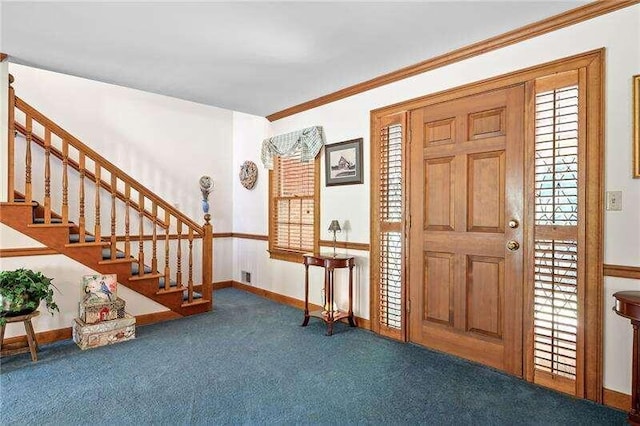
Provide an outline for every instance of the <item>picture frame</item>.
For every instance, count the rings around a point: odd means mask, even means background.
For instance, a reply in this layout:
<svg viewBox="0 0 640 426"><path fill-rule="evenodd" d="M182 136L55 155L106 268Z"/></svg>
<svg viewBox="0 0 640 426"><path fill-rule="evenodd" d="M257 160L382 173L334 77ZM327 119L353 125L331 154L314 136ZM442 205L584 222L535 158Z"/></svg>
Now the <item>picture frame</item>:
<svg viewBox="0 0 640 426"><path fill-rule="evenodd" d="M325 170L326 186L351 185L364 183L363 179L364 175L363 170L364 165L363 158L363 138L358 138L325 146Z"/></svg>
<svg viewBox="0 0 640 426"><path fill-rule="evenodd" d="M633 178L640 178L640 74L633 76L633 127Z"/></svg>

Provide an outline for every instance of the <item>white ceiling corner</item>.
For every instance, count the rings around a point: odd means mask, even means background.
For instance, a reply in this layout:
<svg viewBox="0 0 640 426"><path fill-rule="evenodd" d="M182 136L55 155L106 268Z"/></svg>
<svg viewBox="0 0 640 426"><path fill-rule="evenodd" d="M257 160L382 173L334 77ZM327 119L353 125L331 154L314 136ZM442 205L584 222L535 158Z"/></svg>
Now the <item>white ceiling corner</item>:
<svg viewBox="0 0 640 426"><path fill-rule="evenodd" d="M317 2L209 2L187 3L161 2L2 2L0 12L1 25L0 51L8 54L13 62L162 94L229 109L263 116L444 53L580 6L587 1L512 1Z"/></svg>

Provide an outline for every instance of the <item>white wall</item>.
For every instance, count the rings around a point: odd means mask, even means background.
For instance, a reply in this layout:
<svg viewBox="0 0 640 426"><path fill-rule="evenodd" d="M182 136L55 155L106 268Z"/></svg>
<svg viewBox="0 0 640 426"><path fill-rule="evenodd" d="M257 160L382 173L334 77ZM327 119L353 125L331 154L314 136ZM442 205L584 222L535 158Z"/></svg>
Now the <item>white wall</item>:
<svg viewBox="0 0 640 426"><path fill-rule="evenodd" d="M7 164L8 166L6 151L7 153L8 133L7 129L8 115L8 71L9 63L6 61L0 63L0 153L4 153L0 157L0 170L7 170ZM0 173L0 200L7 200L7 173Z"/></svg>
<svg viewBox="0 0 640 426"><path fill-rule="evenodd" d="M14 270L20 268L27 268L42 272L45 276L53 278L53 283L57 289L54 293L54 300L61 310L52 315L47 310L43 301L40 307L41 314L32 321L36 332L72 327L72 320L78 316L78 305L82 298L82 275L97 274L97 272L63 255L44 255L7 258L0 258L0 270ZM118 286L118 296L126 301L126 311L133 315L140 315L168 310L167 308L123 286ZM0 239L3 248L44 247L40 243L0 223ZM11 337L25 334L23 324L7 324L5 335Z"/></svg>
<svg viewBox="0 0 640 426"><path fill-rule="evenodd" d="M15 76L14 86L17 95L127 173L166 200L179 205L181 210L198 222L203 222L200 204L199 177L206 174L214 179L215 189L211 199L213 220L217 232L230 232L232 224L230 172L232 153L232 111L181 100L169 97L10 63L9 72Z"/></svg>
<svg viewBox="0 0 640 426"><path fill-rule="evenodd" d="M15 76L14 87L17 95L76 137L198 223L203 223L198 180L201 175L211 175L214 181L214 191L210 197L212 220L215 232L231 232L233 219L232 186L232 111L90 80L10 63L9 72ZM214 281L230 280L232 276L231 243L228 239L216 239L214 243ZM35 167L43 161L42 150L36 147L33 151L34 165L34 196L40 200L43 189L42 167ZM109 229L110 201L105 192L101 202L103 234ZM52 178L52 199L54 211L60 202L60 179ZM87 186L87 224L93 224L92 188ZM16 162L16 187L20 190L23 185L21 162ZM23 158L24 142L19 138L16 143L16 158ZM200 264L199 241L195 241L194 249L196 266ZM58 161L52 159L52 176L60 176ZM118 232L123 234L123 209L119 209ZM70 207L77 201L77 191L70 191ZM137 233L137 220L132 218L132 234ZM195 268L195 276L199 276L199 269ZM78 210L70 208L72 215ZM75 188L71 179L70 188Z"/></svg>
<svg viewBox="0 0 640 426"><path fill-rule="evenodd" d="M323 126L329 143L364 137L365 186L324 187L324 167L322 172L321 207L320 221L323 239L330 238L326 229L331 219L350 220L349 242L369 242L369 153L370 111L377 108L591 50L606 47L606 143L605 178L606 190L623 190L624 206L623 212L605 212L605 263L638 265L640 261L640 181L631 179L631 76L640 73L640 6L636 5L511 46L378 88L276 121L271 126L270 134L280 134L315 125ZM610 389L630 393L631 351L631 327L628 321L617 316L610 310L613 304L612 293L617 290L638 288L639 281L606 278L603 312L605 321L604 385ZM265 242L239 241L235 243L236 263L257 269L263 276L257 285L301 299L303 270L302 266L267 259ZM358 253L362 269L356 281L358 295L356 315L369 317L368 306L369 284L365 253ZM234 138L235 150L246 155L257 155L261 138L253 137L242 140ZM244 206L267 206L267 191L265 185L243 199ZM238 203L234 203L237 212L241 212ZM317 274L314 280L321 281Z"/></svg>

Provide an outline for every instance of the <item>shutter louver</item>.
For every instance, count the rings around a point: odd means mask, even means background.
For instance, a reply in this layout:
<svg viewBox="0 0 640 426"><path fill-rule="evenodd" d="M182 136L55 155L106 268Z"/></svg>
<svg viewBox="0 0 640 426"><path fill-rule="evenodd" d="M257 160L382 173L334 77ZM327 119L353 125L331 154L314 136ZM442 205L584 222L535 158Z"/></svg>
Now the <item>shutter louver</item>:
<svg viewBox="0 0 640 426"><path fill-rule="evenodd" d="M534 297L534 368L538 371L572 380L576 380L578 324L578 251L577 237L579 184L578 177L578 85L572 85L536 93L535 134L535 164Z"/></svg>

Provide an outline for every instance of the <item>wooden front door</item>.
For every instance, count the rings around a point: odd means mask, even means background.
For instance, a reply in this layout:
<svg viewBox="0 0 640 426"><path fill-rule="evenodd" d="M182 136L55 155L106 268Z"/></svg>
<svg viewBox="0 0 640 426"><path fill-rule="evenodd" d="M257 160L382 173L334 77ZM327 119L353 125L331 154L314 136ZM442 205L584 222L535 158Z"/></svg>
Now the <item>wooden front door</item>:
<svg viewBox="0 0 640 426"><path fill-rule="evenodd" d="M440 103L411 112L410 172L409 291L410 307L409 339L419 344L469 359L521 376L523 372L522 339L523 279L523 195L524 87L518 86Z"/></svg>

